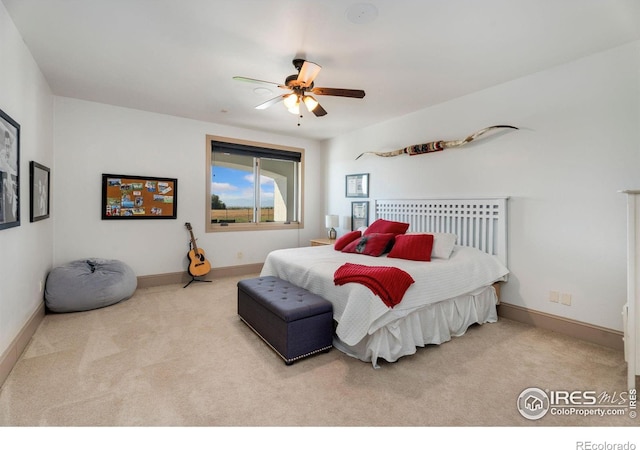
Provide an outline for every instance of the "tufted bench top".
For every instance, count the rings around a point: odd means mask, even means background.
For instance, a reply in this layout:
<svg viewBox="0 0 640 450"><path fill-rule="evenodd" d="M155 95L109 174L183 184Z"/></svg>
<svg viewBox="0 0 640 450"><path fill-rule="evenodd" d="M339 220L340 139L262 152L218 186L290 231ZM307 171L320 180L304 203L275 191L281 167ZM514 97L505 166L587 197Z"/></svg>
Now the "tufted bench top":
<svg viewBox="0 0 640 450"><path fill-rule="evenodd" d="M266 308L286 322L290 322L304 318L328 312L332 310L332 304L323 298L304 289L296 286L286 281L273 276L260 277L238 281L238 288L251 295L251 297L258 301Z"/></svg>

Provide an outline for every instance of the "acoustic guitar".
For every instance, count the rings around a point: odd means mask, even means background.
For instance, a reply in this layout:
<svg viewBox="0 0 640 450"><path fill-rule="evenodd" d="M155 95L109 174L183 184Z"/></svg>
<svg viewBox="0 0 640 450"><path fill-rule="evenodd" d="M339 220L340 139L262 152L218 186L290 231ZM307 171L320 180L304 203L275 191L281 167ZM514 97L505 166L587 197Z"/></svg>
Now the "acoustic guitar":
<svg viewBox="0 0 640 450"><path fill-rule="evenodd" d="M193 277L198 277L203 276L209 273L211 269L211 266L209 262L205 257L204 251L200 248L198 248L192 229L191 224L187 222L185 225L190 234L190 245L191 249L188 253L188 255L190 262L188 269L189 274Z"/></svg>

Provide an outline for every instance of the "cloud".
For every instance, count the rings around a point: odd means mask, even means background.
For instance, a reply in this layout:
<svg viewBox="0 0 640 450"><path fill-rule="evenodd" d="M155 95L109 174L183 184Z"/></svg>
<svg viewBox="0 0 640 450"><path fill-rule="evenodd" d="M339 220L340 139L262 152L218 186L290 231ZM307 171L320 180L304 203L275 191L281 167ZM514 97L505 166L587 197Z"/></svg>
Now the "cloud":
<svg viewBox="0 0 640 450"><path fill-rule="evenodd" d="M230 192L237 191L238 187L229 183L224 183L212 182L212 192Z"/></svg>
<svg viewBox="0 0 640 450"><path fill-rule="evenodd" d="M270 184L274 184L274 180L273 178L261 175L260 178L260 183L261 185ZM254 178L255 180L254 174L251 173L244 176L243 179L248 182L252 184L254 183Z"/></svg>

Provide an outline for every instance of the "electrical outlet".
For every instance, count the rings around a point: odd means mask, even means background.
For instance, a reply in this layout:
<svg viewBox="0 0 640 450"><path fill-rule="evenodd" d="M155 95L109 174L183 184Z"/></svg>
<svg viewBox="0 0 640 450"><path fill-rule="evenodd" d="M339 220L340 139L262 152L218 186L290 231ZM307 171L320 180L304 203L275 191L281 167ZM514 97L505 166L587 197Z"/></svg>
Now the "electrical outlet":
<svg viewBox="0 0 640 450"><path fill-rule="evenodd" d="M39 293L42 293L43 291L43 282L41 279L39 282Z"/></svg>
<svg viewBox="0 0 640 450"><path fill-rule="evenodd" d="M239 260L243 258L243 252L237 252L237 259L239 259Z"/></svg>
<svg viewBox="0 0 640 450"><path fill-rule="evenodd" d="M562 293L560 297L560 303L564 305L570 306L572 301L572 295L569 293Z"/></svg>
<svg viewBox="0 0 640 450"><path fill-rule="evenodd" d="M559 301L559 292L555 291L550 291L549 294L549 301L551 302L558 303Z"/></svg>

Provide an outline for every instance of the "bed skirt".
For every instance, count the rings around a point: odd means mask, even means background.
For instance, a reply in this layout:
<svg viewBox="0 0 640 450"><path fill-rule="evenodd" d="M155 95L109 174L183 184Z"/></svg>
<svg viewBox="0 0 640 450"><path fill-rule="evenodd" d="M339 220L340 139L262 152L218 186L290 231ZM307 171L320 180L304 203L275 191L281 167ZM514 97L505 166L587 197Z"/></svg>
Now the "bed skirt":
<svg viewBox="0 0 640 450"><path fill-rule="evenodd" d="M401 357L414 354L419 347L423 347L429 344L441 344L450 340L454 337L463 335L472 324L494 323L498 320L497 309L498 299L494 286L487 286L471 293L436 303L428 305L402 318L388 324L368 335L355 345L347 345L334 335L334 347L348 355L367 362L371 362L374 368L380 368L377 363L378 357L392 363L396 361Z"/></svg>

